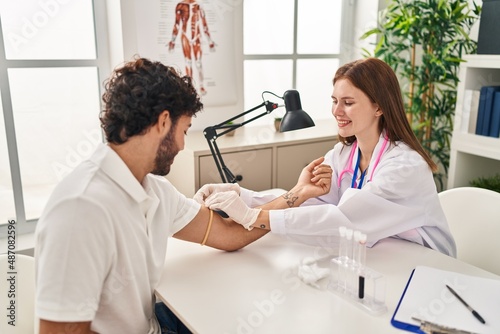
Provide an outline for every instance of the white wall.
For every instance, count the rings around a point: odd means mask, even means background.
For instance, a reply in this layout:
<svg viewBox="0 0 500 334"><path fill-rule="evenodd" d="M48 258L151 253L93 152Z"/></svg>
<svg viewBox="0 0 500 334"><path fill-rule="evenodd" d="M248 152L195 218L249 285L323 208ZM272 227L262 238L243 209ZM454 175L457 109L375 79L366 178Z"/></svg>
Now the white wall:
<svg viewBox="0 0 500 334"><path fill-rule="evenodd" d="M373 50L374 46L370 44L375 42L374 35L370 39L362 40L359 38L369 30L375 28L377 24L378 11L380 10L380 2L386 2L383 0L378 1L368 0L358 0L354 2L354 30L352 35L353 51L351 55L351 61L362 57L362 49L364 48L369 50Z"/></svg>

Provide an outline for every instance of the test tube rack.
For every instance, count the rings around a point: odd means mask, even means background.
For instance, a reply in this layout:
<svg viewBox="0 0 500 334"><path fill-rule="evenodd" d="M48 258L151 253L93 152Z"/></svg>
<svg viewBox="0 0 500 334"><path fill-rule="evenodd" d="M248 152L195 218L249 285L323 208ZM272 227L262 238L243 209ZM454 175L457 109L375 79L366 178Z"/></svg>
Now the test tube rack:
<svg viewBox="0 0 500 334"><path fill-rule="evenodd" d="M331 260L331 279L329 285L329 290L335 292L340 296L354 302L356 305L373 314L383 314L387 309L385 302L385 280L384 276L365 265L367 236L361 232L346 228L344 225L339 228L340 243L339 241L339 256Z"/></svg>
<svg viewBox="0 0 500 334"><path fill-rule="evenodd" d="M327 288L332 292L346 300L353 303L362 309L373 315L379 315L385 313L387 309L385 302L385 277L381 274L371 269L352 260L338 257L331 260L331 277Z"/></svg>

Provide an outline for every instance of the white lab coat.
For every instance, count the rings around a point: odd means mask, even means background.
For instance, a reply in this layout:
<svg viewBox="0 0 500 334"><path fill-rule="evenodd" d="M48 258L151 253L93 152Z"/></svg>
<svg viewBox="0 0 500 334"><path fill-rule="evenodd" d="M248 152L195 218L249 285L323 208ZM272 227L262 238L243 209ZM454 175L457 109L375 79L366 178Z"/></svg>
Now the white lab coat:
<svg viewBox="0 0 500 334"><path fill-rule="evenodd" d="M337 247L339 234L338 227L342 226L363 232L368 235L368 246L370 247L380 240L389 237L397 237L421 244L451 256L456 256L456 247L438 198L436 188L430 168L421 156L401 141L394 145L389 143L377 166L375 162L383 143L382 134L373 153L364 183L361 189L351 188L352 173L345 173L339 187L337 183L338 176L347 166L351 147L339 143L325 155L325 164L329 164L333 169L331 189L329 193L323 196L309 200L297 208L270 211L271 231L308 244ZM243 189L241 195L244 201L252 207L266 203L276 197ZM356 151L351 166L354 170L358 154ZM374 167L373 179L369 180L372 173Z"/></svg>

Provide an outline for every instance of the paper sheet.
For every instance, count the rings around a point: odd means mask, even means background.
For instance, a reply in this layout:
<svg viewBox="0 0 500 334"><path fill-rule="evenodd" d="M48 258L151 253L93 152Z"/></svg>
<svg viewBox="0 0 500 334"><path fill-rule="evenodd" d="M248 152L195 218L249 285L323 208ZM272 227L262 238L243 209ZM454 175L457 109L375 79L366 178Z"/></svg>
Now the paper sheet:
<svg viewBox="0 0 500 334"><path fill-rule="evenodd" d="M500 280L487 279L424 266L417 266L414 271L410 282L394 315L393 320L419 327L419 322L413 320L412 316L446 326L477 333L500 333ZM480 323L464 305L446 288L446 284L453 288L464 300L484 318L486 324Z"/></svg>

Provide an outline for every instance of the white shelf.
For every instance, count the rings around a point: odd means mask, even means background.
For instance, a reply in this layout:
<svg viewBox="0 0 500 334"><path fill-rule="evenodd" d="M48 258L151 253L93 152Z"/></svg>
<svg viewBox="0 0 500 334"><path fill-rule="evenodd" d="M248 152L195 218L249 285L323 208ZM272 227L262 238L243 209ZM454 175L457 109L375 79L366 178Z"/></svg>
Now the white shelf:
<svg viewBox="0 0 500 334"><path fill-rule="evenodd" d="M452 142L452 150L454 149L458 151L483 157L496 160L500 160L500 139L496 138L465 133L455 133Z"/></svg>
<svg viewBox="0 0 500 334"><path fill-rule="evenodd" d="M472 121L463 115L465 104L471 101L464 101L465 90L480 90L481 86L492 85L500 85L500 55L468 55L463 58L467 61L461 64L459 76L460 81L457 90L457 101L455 115L454 129L451 146L450 159L450 164L448 176L448 189L463 186L469 186L469 183L473 178L490 176L500 172L500 138L496 138L477 135L464 130L469 128L467 124L461 123Z"/></svg>

